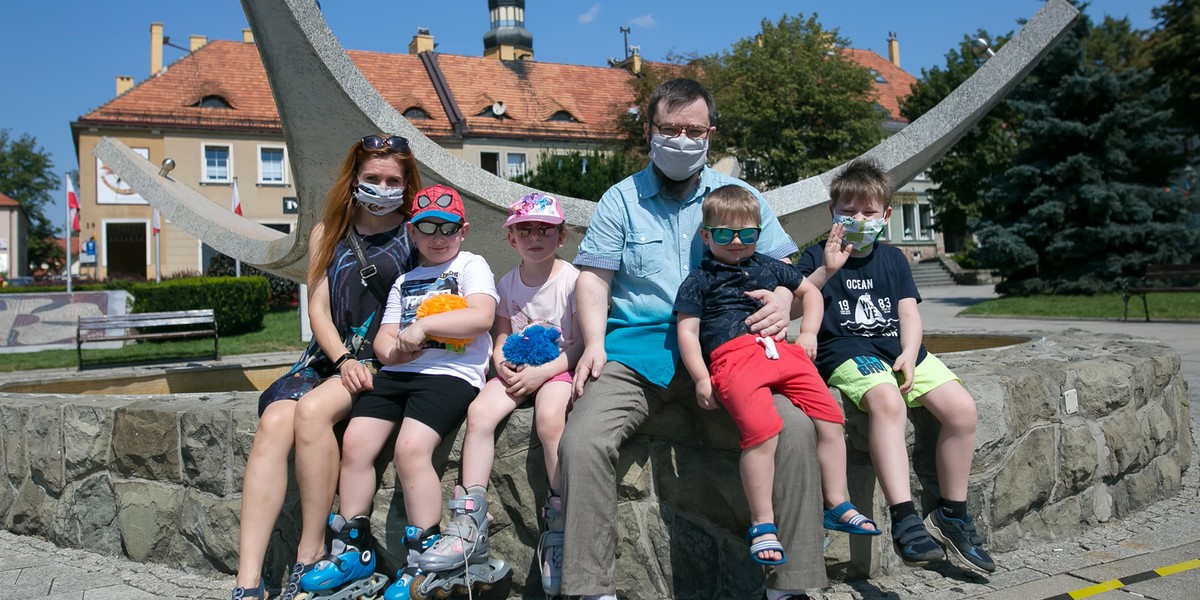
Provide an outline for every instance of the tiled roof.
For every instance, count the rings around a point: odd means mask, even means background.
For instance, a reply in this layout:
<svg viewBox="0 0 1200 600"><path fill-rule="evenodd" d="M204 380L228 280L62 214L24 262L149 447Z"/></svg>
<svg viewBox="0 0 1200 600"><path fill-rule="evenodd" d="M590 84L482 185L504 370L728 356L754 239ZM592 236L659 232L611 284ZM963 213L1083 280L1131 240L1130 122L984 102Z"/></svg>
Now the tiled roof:
<svg viewBox="0 0 1200 600"><path fill-rule="evenodd" d="M437 54L437 62L473 137L606 141L619 134L613 128L614 117L626 111L635 99L628 83L632 75L623 69L525 61L502 61L492 58ZM173 63L167 70L148 79L79 119L79 125L116 125L235 131L281 132L281 125L266 75L256 47L250 43L216 40ZM453 136L453 127L426 69L418 55L349 51L349 56L389 103L401 112L418 107L430 118L412 120L413 124L434 139ZM847 50L851 59L884 75L888 84L876 83L880 103L894 119L899 120L898 98L906 96L915 79L872 51ZM223 97L231 108L210 108L197 106L204 97L213 95ZM480 115L498 101L505 105L504 116Z"/></svg>
<svg viewBox="0 0 1200 600"><path fill-rule="evenodd" d="M873 51L860 49L846 48L847 57L852 61L866 68L877 72L885 82L880 82L878 76L873 84L877 93L876 102L886 110L892 120L906 123L907 119L901 116L899 108L900 101L912 93L912 86L916 84L916 78Z"/></svg>
<svg viewBox="0 0 1200 600"><path fill-rule="evenodd" d="M20 207L20 205L17 201L0 192L0 206Z"/></svg>

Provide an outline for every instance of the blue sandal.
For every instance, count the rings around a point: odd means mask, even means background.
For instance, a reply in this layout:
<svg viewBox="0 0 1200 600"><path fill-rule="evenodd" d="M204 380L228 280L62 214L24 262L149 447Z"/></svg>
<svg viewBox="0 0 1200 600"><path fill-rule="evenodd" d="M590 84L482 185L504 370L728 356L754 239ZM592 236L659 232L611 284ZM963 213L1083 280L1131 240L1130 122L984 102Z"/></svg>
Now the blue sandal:
<svg viewBox="0 0 1200 600"><path fill-rule="evenodd" d="M824 511L823 524L824 529L844 532L854 535L864 535L873 536L882 534L879 528L875 522L861 514L851 517L849 521L843 523L841 519L849 510L858 510L848 501L842 503L835 507ZM873 526L874 530L864 528L863 524L869 524Z"/></svg>
<svg viewBox="0 0 1200 600"><path fill-rule="evenodd" d="M752 541L758 537L768 534L778 534L778 531L774 523L765 523L757 525L751 526L748 531L747 538L747 543L750 544L750 554L752 559L759 564L768 565L780 565L786 563L786 555L783 547L778 539L770 540L763 540L756 543ZM780 553L781 558L777 560L769 560L758 557L758 553L766 551L776 551Z"/></svg>

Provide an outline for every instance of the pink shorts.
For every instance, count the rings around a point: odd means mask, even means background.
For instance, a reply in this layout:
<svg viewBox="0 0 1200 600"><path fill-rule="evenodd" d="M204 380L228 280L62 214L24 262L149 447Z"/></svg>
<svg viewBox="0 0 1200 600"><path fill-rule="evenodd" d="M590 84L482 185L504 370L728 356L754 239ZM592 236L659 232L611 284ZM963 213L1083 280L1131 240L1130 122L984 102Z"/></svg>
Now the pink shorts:
<svg viewBox="0 0 1200 600"><path fill-rule="evenodd" d="M560 382L573 383L573 371L564 371L548 379L543 385L543 387L547 384L555 382ZM497 381L499 377L493 377L488 382Z"/></svg>

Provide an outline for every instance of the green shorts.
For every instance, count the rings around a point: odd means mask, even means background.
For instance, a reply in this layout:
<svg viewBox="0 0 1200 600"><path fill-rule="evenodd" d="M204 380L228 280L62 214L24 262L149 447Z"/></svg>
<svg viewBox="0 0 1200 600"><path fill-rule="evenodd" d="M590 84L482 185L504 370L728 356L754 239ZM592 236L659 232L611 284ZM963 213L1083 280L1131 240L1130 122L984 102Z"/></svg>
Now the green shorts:
<svg viewBox="0 0 1200 600"><path fill-rule="evenodd" d="M866 408L861 404L862 397L877 385L885 384L899 388L901 377L900 372L893 372L890 366L874 356L860 356L846 361L837 368L829 379L828 384L838 389L861 410L865 412ZM914 368L914 385L910 392L903 395L906 405L911 408L922 407L919 398L941 385L950 381L960 381L933 353L927 353L925 359Z"/></svg>

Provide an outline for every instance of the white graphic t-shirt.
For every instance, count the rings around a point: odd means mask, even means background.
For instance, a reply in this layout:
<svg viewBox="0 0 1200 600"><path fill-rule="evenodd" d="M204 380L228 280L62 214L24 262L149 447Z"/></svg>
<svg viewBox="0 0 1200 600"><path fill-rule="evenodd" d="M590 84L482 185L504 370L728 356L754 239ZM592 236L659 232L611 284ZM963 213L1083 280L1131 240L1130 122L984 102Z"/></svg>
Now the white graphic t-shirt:
<svg viewBox="0 0 1200 600"><path fill-rule="evenodd" d="M474 294L486 294L498 300L494 276L484 257L461 250L454 259L438 265L417 267L399 277L391 289L381 323L397 323L402 330L416 320L417 309L423 301L432 296L442 294L456 294L465 298ZM490 333L484 333L471 341L463 352L458 352L438 342L428 341L425 349L411 362L384 366L382 370L458 376L477 388L482 388L492 346Z"/></svg>

